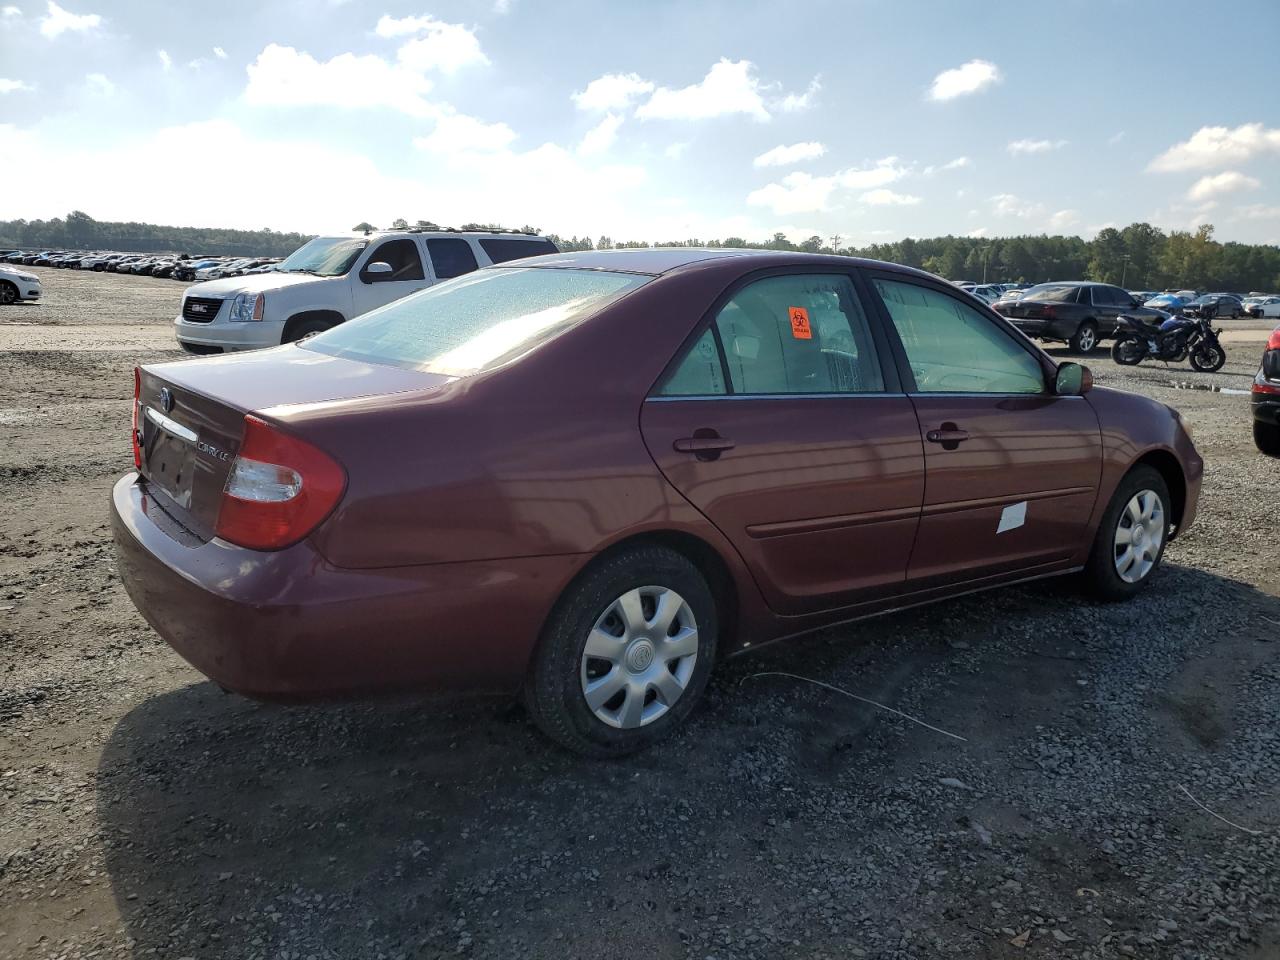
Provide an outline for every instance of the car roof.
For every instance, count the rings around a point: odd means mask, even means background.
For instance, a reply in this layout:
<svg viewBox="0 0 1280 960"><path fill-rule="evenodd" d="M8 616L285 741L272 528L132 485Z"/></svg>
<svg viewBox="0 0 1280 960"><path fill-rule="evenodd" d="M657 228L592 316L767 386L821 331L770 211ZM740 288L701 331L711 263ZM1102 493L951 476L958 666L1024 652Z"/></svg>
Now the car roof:
<svg viewBox="0 0 1280 960"><path fill-rule="evenodd" d="M592 269L643 274L657 276L681 269L703 266L723 268L727 270L762 269L778 266L810 265L820 267L846 268L851 265L888 270L941 280L923 271L897 264L859 258L799 252L741 248L720 248L664 247L571 252L521 259L519 267ZM515 264L508 262L497 266L509 267Z"/></svg>

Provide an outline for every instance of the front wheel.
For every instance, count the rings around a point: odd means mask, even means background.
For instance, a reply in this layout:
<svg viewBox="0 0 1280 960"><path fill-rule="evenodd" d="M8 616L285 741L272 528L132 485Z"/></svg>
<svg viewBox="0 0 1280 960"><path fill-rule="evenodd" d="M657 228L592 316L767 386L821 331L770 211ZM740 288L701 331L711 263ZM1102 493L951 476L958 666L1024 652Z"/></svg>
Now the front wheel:
<svg viewBox="0 0 1280 960"><path fill-rule="evenodd" d="M16 302L18 298L18 290L13 284L6 281L0 281L0 305L10 305Z"/></svg>
<svg viewBox="0 0 1280 960"><path fill-rule="evenodd" d="M1160 473L1150 466L1141 465L1130 471L1120 482L1101 521L1084 572L1085 582L1090 592L1101 599L1110 601L1130 598L1145 587L1159 566L1168 537L1170 522L1170 497L1167 485Z"/></svg>
<svg viewBox="0 0 1280 960"><path fill-rule="evenodd" d="M631 548L599 562L565 592L546 626L525 685L524 700L532 719L547 736L566 748L593 757L618 757L647 747L668 735L694 708L705 690L716 654L718 626L716 604L705 579L687 557L657 545Z"/></svg>
<svg viewBox="0 0 1280 960"><path fill-rule="evenodd" d="M1069 346L1074 352L1085 354L1092 353L1098 343L1098 330L1095 322L1086 320L1080 324L1074 336L1069 339Z"/></svg>
<svg viewBox="0 0 1280 960"><path fill-rule="evenodd" d="M1270 424L1255 420L1253 424L1253 437L1257 449L1268 456L1280 458L1280 424Z"/></svg>
<svg viewBox="0 0 1280 960"><path fill-rule="evenodd" d="M1132 337L1124 337L1114 341L1111 352L1112 358L1117 364L1129 366L1139 364L1146 353L1146 346L1139 340Z"/></svg>
<svg viewBox="0 0 1280 960"><path fill-rule="evenodd" d="M1224 349L1218 344L1208 343L1201 343L1190 354L1190 365L1196 370L1202 372L1216 372L1225 364L1226 358Z"/></svg>

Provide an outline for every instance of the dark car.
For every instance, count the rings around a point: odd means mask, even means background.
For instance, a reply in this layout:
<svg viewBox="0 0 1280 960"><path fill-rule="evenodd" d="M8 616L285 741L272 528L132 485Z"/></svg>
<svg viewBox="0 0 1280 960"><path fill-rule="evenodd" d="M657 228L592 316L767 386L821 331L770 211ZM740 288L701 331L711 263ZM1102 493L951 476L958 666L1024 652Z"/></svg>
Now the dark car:
<svg viewBox="0 0 1280 960"><path fill-rule="evenodd" d="M1067 343L1074 352L1090 354L1101 340L1114 336L1117 318L1122 315L1157 321L1167 317L1162 312L1142 305L1123 289L1107 284L1088 282L1053 282L1036 285L1016 301L998 301L992 307L1028 336L1043 340Z"/></svg>
<svg viewBox="0 0 1280 960"><path fill-rule="evenodd" d="M261 698L302 699L410 688L522 691L532 718L556 741L593 756L629 752L661 738L693 709L718 658L823 627L993 586L1075 572L1101 598L1129 598L1151 581L1169 537L1186 531L1195 516L1203 465L1176 411L1147 398L1097 387L1080 364L1058 364L982 304L938 278L906 267L839 257L768 252L661 249L553 255L475 271L404 298L294 345L140 368L135 375L135 468L112 491L120 574L138 610L179 653L225 688Z"/></svg>
<svg viewBox="0 0 1280 960"><path fill-rule="evenodd" d="M1184 312L1189 314L1207 319L1224 318L1237 319L1246 313L1241 299L1231 294L1206 294L1185 305Z"/></svg>
<svg viewBox="0 0 1280 960"><path fill-rule="evenodd" d="M1274 457L1280 457L1280 326L1271 333L1263 354L1262 361L1251 391L1251 403L1253 418L1253 434L1256 446L1262 452Z"/></svg>

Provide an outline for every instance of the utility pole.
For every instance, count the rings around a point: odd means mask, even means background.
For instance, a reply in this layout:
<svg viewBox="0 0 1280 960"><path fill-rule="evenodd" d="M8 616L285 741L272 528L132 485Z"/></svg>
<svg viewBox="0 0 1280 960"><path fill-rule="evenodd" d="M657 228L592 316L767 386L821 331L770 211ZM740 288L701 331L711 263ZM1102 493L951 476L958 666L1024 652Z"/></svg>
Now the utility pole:
<svg viewBox="0 0 1280 960"><path fill-rule="evenodd" d="M1128 254L1122 255L1122 275L1121 286L1122 288L1126 286L1125 282L1127 275L1127 265L1131 258Z"/></svg>

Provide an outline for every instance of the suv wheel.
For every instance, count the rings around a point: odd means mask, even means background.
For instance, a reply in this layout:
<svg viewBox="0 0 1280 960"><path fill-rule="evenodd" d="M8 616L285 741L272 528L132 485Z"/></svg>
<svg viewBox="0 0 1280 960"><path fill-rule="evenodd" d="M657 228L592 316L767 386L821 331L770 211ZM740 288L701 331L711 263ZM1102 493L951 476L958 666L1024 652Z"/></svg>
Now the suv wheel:
<svg viewBox="0 0 1280 960"><path fill-rule="evenodd" d="M1091 593L1104 600L1127 599L1143 589L1158 568L1168 539L1171 501L1166 483L1160 473L1151 467L1143 465L1133 469L1121 480L1100 523L1084 573L1086 583Z"/></svg>
<svg viewBox="0 0 1280 960"><path fill-rule="evenodd" d="M1083 354L1091 354L1098 344L1098 330L1096 324L1089 319L1081 323L1074 336L1069 339L1069 347L1075 352Z"/></svg>
<svg viewBox="0 0 1280 960"><path fill-rule="evenodd" d="M314 319L303 322L287 328L282 343L299 342L329 329L334 325L323 319Z"/></svg>
<svg viewBox="0 0 1280 960"><path fill-rule="evenodd" d="M714 599L703 576L686 557L665 547L647 546L626 550L599 563L571 586L561 599L547 624L525 685L524 700L533 720L551 739L573 751L595 757L619 756L643 749L664 738L690 714L705 690L716 654L718 622Z"/></svg>
<svg viewBox="0 0 1280 960"><path fill-rule="evenodd" d="M1257 449L1268 456L1280 457L1280 424L1270 424L1255 420L1253 424L1253 436Z"/></svg>

